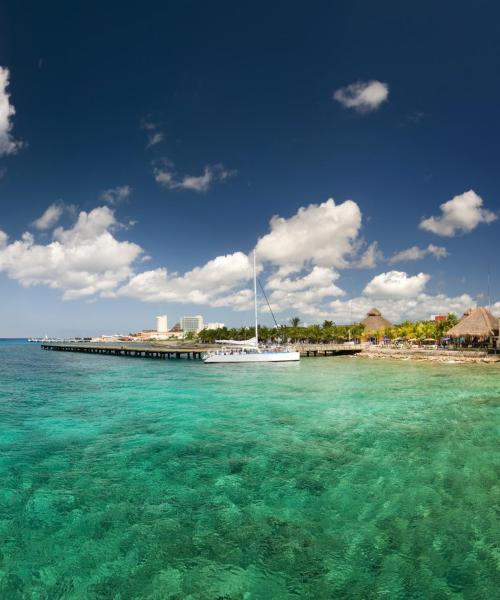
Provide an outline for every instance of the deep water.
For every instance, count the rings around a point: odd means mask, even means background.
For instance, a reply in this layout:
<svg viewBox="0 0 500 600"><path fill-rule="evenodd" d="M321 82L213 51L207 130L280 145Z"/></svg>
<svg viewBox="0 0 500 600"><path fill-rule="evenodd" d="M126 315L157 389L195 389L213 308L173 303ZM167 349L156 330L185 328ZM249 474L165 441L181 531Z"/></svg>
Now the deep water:
<svg viewBox="0 0 500 600"><path fill-rule="evenodd" d="M239 365L204 365L197 361L168 361L44 352L35 344L0 344L0 599L246 599L490 599L498 597L500 582L499 518L500 494L500 369L494 365L451 365L342 358L305 359L299 364Z"/></svg>

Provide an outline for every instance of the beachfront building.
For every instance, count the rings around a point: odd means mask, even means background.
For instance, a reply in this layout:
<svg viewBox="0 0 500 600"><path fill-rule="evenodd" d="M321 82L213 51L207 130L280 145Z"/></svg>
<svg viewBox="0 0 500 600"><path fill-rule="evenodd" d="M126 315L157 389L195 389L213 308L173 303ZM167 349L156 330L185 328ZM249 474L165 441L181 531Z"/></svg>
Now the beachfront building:
<svg viewBox="0 0 500 600"><path fill-rule="evenodd" d="M200 314L195 316L188 316L182 317L181 322L181 327L185 334L192 333L196 334L200 332L204 327L203 318Z"/></svg>
<svg viewBox="0 0 500 600"><path fill-rule="evenodd" d="M210 322L212 323L208 323L205 327L206 330L216 330L221 329L225 327L225 325L224 323L216 322Z"/></svg>
<svg viewBox="0 0 500 600"><path fill-rule="evenodd" d="M181 326L180 322L177 322L167 334L168 338L183 339L184 337L184 332Z"/></svg>
<svg viewBox="0 0 500 600"><path fill-rule="evenodd" d="M383 337L383 333L384 329L392 327L394 325L383 317L380 311L376 308L372 308L361 322L361 324L365 326L364 335L368 341L378 343L380 338Z"/></svg>
<svg viewBox="0 0 500 600"><path fill-rule="evenodd" d="M157 333L162 334L166 334L168 331L168 322L167 315L161 315L156 317L156 329Z"/></svg>
<svg viewBox="0 0 500 600"><path fill-rule="evenodd" d="M499 333L500 319L496 318L486 307L479 307L474 309L470 309L464 313L464 315L457 325L453 327L447 332L447 336L456 340L460 345L464 345L472 347L489 344L491 346L495 345L499 346Z"/></svg>

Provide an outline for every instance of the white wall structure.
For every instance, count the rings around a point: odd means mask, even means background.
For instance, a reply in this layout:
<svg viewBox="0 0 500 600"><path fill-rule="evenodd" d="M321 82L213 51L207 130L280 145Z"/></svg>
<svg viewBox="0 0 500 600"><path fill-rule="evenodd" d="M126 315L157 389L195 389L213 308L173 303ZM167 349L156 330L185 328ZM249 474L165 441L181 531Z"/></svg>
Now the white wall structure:
<svg viewBox="0 0 500 600"><path fill-rule="evenodd" d="M208 323L205 327L205 329L210 330L215 330L224 328L225 324L224 323L214 322L210 322L212 323Z"/></svg>
<svg viewBox="0 0 500 600"><path fill-rule="evenodd" d="M159 333L167 333L168 331L168 324L167 315L161 315L156 317L156 332Z"/></svg>
<svg viewBox="0 0 500 600"><path fill-rule="evenodd" d="M182 317L181 322L181 326L184 333L199 333L204 327L203 318L200 314L195 316L190 316Z"/></svg>

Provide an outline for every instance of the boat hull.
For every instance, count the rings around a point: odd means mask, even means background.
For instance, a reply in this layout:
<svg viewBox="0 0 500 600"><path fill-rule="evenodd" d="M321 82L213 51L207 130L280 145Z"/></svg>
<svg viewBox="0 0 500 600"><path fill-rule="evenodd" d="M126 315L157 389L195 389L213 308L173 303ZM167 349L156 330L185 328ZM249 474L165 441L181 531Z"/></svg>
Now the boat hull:
<svg viewBox="0 0 500 600"><path fill-rule="evenodd" d="M215 354L206 356L203 360L204 364L219 363L240 363L283 362L300 361L300 353L295 351L291 352L272 352L232 354Z"/></svg>

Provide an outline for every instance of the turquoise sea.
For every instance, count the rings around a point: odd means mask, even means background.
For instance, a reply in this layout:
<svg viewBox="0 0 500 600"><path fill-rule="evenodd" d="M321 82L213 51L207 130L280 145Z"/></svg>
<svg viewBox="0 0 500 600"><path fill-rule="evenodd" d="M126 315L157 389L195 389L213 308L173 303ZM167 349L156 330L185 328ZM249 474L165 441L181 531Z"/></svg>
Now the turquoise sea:
<svg viewBox="0 0 500 600"><path fill-rule="evenodd" d="M306 599L494 599L500 588L500 367L492 365L446 365L339 358L304 359L300 364L250 365L204 365L197 361L169 361L45 352L34 344L0 342L0 599L201 599L205 600Z"/></svg>

